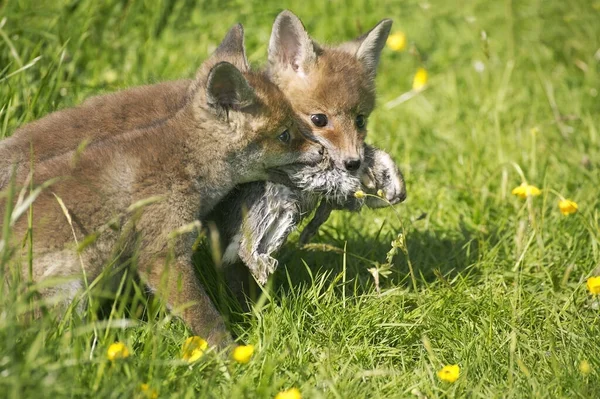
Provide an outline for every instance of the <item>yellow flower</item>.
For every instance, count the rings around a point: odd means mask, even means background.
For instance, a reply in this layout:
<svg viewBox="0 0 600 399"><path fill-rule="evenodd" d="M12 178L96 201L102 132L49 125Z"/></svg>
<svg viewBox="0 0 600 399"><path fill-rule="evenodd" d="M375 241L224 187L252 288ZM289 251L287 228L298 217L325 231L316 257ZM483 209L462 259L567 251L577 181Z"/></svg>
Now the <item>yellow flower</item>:
<svg viewBox="0 0 600 399"><path fill-rule="evenodd" d="M360 199L362 199L366 197L365 191L359 190L354 193L355 198Z"/></svg>
<svg viewBox="0 0 600 399"><path fill-rule="evenodd" d="M516 187L512 190L512 194L524 199L529 196L539 196L541 193L540 189L532 185L527 184L523 182L520 186Z"/></svg>
<svg viewBox="0 0 600 399"><path fill-rule="evenodd" d="M254 345L242 345L235 348L232 353L232 358L239 363L244 364L248 363L251 359L253 355L254 351Z"/></svg>
<svg viewBox="0 0 600 399"><path fill-rule="evenodd" d="M460 367L457 365L447 365L437 372L438 377L443 381L449 382L452 383L456 381L459 377L460 373Z"/></svg>
<svg viewBox="0 0 600 399"><path fill-rule="evenodd" d="M156 399L158 398L158 394L157 390L151 388L149 384L145 383L142 383L139 388L141 395L141 397L149 399Z"/></svg>
<svg viewBox="0 0 600 399"><path fill-rule="evenodd" d="M577 212L578 208L578 206L575 202L568 199L561 199L558 204L560 211L563 215L569 215Z"/></svg>
<svg viewBox="0 0 600 399"><path fill-rule="evenodd" d="M196 361L202 357L208 347L208 343L203 339L197 336L193 336L186 339L183 345L182 350L182 359L191 363Z"/></svg>
<svg viewBox="0 0 600 399"><path fill-rule="evenodd" d="M580 370L581 374L586 375L590 374L591 370L591 367L588 361L586 360L582 360L580 363L579 368L579 372Z"/></svg>
<svg viewBox="0 0 600 399"><path fill-rule="evenodd" d="M381 189L380 188L377 192L377 195L380 197L384 197L385 195L384 191Z"/></svg>
<svg viewBox="0 0 600 399"><path fill-rule="evenodd" d="M403 32L399 31L389 36L386 42L386 44L391 50L401 52L399 51L403 51L406 47L407 42L406 37L406 36Z"/></svg>
<svg viewBox="0 0 600 399"><path fill-rule="evenodd" d="M124 343L120 342L115 342L108 347L107 353L107 357L110 361L114 361L118 359L124 359L129 357L130 353L127 347Z"/></svg>
<svg viewBox="0 0 600 399"><path fill-rule="evenodd" d="M118 78L118 76L117 72L111 69L104 71L103 77L105 81L105 82L110 84L115 82Z"/></svg>
<svg viewBox="0 0 600 399"><path fill-rule="evenodd" d="M422 90L426 85L427 84L428 76L427 70L424 68L420 67L415 74L413 80L412 86L413 90L418 91Z"/></svg>
<svg viewBox="0 0 600 399"><path fill-rule="evenodd" d="M279 392L275 397L275 399L301 399L301 395L300 391L296 388L292 388L287 390Z"/></svg>
<svg viewBox="0 0 600 399"><path fill-rule="evenodd" d="M594 276L588 278L586 283L587 287L591 294L597 295L600 294L600 276Z"/></svg>

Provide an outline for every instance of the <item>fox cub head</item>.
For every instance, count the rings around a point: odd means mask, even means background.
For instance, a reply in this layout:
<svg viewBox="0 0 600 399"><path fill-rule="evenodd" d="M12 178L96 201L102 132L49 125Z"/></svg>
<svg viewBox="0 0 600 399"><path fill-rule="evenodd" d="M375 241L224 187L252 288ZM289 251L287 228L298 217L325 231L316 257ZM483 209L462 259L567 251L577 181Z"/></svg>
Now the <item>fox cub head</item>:
<svg viewBox="0 0 600 399"><path fill-rule="evenodd" d="M311 131L301 119L297 118L289 102L279 88L262 73L251 71L245 55L243 27L238 24L232 28L213 55L202 65L194 82L189 89L189 94L196 119L212 120L216 117L226 127L227 135L214 138L222 144L232 143L224 146L230 153L227 158L233 162L237 162L238 172L244 176L242 182L266 178L268 170L291 164L314 164L322 160L324 149L311 136Z"/></svg>
<svg viewBox="0 0 600 399"><path fill-rule="evenodd" d="M367 131L367 120L374 107L375 101L375 75L380 55L391 29L392 21L388 19L383 20L367 33L353 41L334 47L320 46L310 38L298 17L289 11L284 11L279 14L274 23L268 51L269 66L268 71L270 77L282 90L290 100L296 112L312 130L315 137L326 148L336 167L354 174L359 173L364 156L364 141Z"/></svg>

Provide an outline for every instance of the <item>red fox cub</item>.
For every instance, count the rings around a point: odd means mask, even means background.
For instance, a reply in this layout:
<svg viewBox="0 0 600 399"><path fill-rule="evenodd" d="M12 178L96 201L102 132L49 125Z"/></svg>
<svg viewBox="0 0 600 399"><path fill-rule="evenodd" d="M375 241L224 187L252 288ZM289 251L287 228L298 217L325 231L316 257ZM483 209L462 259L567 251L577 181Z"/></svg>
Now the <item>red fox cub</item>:
<svg viewBox="0 0 600 399"><path fill-rule="evenodd" d="M34 187L54 179L52 184L41 192L33 204L33 256L32 279L36 282L52 277L79 277L71 282L45 289L42 293L45 297L57 295L71 298L83 288L84 277L89 283L99 277L113 258L136 255L137 273L150 290L164 299L171 310L187 305L181 316L194 332L216 345L230 340L221 317L196 279L192 263L192 245L196 237L195 227L235 185L268 178L272 171L289 164L315 165L323 159L323 147L309 139L310 132L296 116L282 92L262 74L249 71L245 56L238 45L239 40L224 42L216 53L202 65L195 80L188 86L184 105L170 116L152 121L139 128L111 133L96 138L79 152L76 146L92 130L112 131L111 123L86 125L94 116L85 107L62 111L70 116L61 120L60 113L50 115L15 132L12 141L16 142L24 135L37 138L33 143L37 157L31 174L28 162L18 164L16 171L16 185L28 187L32 178ZM22 217L15 225L12 236L19 241L27 233L27 219ZM94 241L78 254L74 244L86 238L94 237ZM22 276L28 278L28 261L23 259ZM242 36L241 27L236 27L230 36ZM0 147L11 146L10 139L0 143Z"/></svg>
<svg viewBox="0 0 600 399"><path fill-rule="evenodd" d="M277 266L277 260L270 256L281 247L302 219L320 204L313 220L303 231L301 241L305 242L328 217L332 209L358 209L363 203L373 208L401 202L407 196L403 177L393 160L387 153L364 143L367 119L374 105L374 81L378 59L390 29L391 20L383 20L367 33L353 41L334 47L321 46L310 38L298 18L289 11L283 11L275 21L269 47L269 62L266 73L279 85L311 133L312 137L326 147L325 159L316 166L291 165L279 170L279 179L286 181L286 185L269 182L256 182L239 186L220 202L208 218L214 221L219 230L226 263L235 263L240 257L259 282L264 283ZM44 149L33 154L36 159L76 148L83 139L91 142L122 131L150 125L170 117L186 102L190 79L139 87L89 99L81 105L90 116L86 122L90 129L69 132L70 140L42 140ZM0 160L27 161L30 156L30 141L36 144L38 130L34 123L29 125L29 133L7 139L11 143L0 147ZM243 32L239 26L231 30L219 48L230 47L244 53ZM64 119L77 121L77 108L56 113L53 122L64 129ZM359 189L374 194L381 190L388 202L370 196L360 202L352 194ZM241 279L237 275L244 269L232 270L232 280Z"/></svg>

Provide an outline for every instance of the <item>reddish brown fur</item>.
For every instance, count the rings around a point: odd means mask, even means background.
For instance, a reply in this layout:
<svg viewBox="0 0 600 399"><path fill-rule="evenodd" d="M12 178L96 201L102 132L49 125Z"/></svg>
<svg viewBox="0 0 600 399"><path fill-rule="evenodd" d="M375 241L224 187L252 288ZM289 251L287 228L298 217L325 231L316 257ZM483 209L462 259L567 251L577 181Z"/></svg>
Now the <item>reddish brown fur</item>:
<svg viewBox="0 0 600 399"><path fill-rule="evenodd" d="M278 61L270 64L269 71L271 78L286 95L296 112L304 122L305 130L310 129L313 136L325 145L338 167L344 168L343 160L362 157L366 129L357 129L355 122L356 116L360 114L367 116L373 111L375 100L374 71L369 70L356 56L357 42L349 42L336 47L324 47L310 41L315 53L314 62L306 65L306 76L301 78L292 69ZM35 160L40 156L36 153L51 154L60 153L74 148L85 140L94 141L122 131L136 128L172 115L195 88L189 79L135 88L108 95L93 97L76 108L89 114L85 125L97 128L89 129L77 129L83 125L74 108L47 116L45 123L54 123L56 131L68 138L56 139L37 127L38 121L24 127L18 137L7 138L0 151L0 184L8 178L10 164L27 160L30 156L30 142L33 142ZM225 60L240 68L248 65L244 57L226 52L205 61L198 74L206 73L218 60ZM323 113L329 117L331 123L323 128L315 127L310 120L310 114Z"/></svg>
<svg viewBox="0 0 600 399"><path fill-rule="evenodd" d="M166 118L181 108L185 102L190 81L182 80L140 87L106 95L92 97L79 106L59 111L26 125L19 129L10 137L2 141L0 148L0 168L4 170L4 177L0 171L0 184L7 178L8 167L12 164L30 160L30 151L32 147L34 160L40 160L73 150L86 141L90 142L101 140L126 130L147 125ZM155 96L158 91L161 96Z"/></svg>
<svg viewBox="0 0 600 399"><path fill-rule="evenodd" d="M7 179L10 164L8 154L17 154L17 161L29 160L30 142L33 142L36 161L74 150L86 138L92 142L105 140L111 136L138 127L153 126L174 114L197 87L188 79L131 89L109 95L93 97L77 108L61 111L24 127L11 138L7 139L0 148L0 167L4 167L4 177L0 173L0 184ZM374 89L373 76L356 57L354 44L349 44L336 48L318 48L315 64L308 70L306 79L300 79L294 74L274 74L275 70L271 66L270 71L274 79L283 89L294 108L311 128L313 134L332 144L329 151L339 149L342 157L353 156L362 149L364 133L355 128L354 119L359 113L370 114L374 105ZM43 201L52 209L46 221L47 230L42 234L49 234L60 226L58 233L61 237L70 237L70 229L64 222L64 218L54 198L46 196ZM321 129L311 125L309 115L316 112L323 112L332 117L333 126ZM115 187L113 192L105 193L106 198L117 197L125 202L124 187ZM90 214L97 212L96 205L79 204L79 213ZM112 173L119 174L132 166L126 163L118 168L114 162ZM245 62L230 55L227 59L241 69ZM84 222L79 220L79 215L75 215L74 222L84 235ZM304 141L300 141L297 148L303 151L311 146ZM265 104L277 113L278 100ZM262 79L249 76L252 85L259 85ZM60 193L70 193L68 183L63 183ZM203 70L213 65L217 62L213 59L206 62ZM157 161L155 167L161 166L161 161ZM73 153L64 156L70 159ZM158 152L151 157L157 159Z"/></svg>
<svg viewBox="0 0 600 399"><path fill-rule="evenodd" d="M375 88L373 82L369 79L364 67L352 54L332 48L325 48L320 52L315 64L307 71L305 78L298 78L294 72L288 70L277 77L276 81L289 99L296 113L302 116L306 123L312 125L310 118L312 114L322 113L327 115L330 121L329 125L323 128L312 126L313 134L324 139L339 152L342 159L362 157L362 149L366 133L366 129L358 129L355 124L355 117L360 114L367 116L372 112L375 104Z"/></svg>
<svg viewBox="0 0 600 399"><path fill-rule="evenodd" d="M232 108L228 111L207 103L205 78L201 73L185 105L171 117L161 119L139 129L101 134L76 157L78 139L103 129L103 125L87 124L90 106L97 110L107 105L102 98L92 100L82 107L64 111L58 116L51 115L16 132L13 143L28 142L24 138L34 137L38 156L34 172L34 186L55 177L60 179L37 198L33 205L34 247L33 281L39 281L50 276L76 276L81 274L81 266L75 251L73 234L57 198L62 199L73 222L74 233L79 241L91 234L98 234L97 239L83 251L81 260L89 281L96 279L114 254L131 255L134 248L139 249L139 273L150 288L164 296L171 308L192 304L182 315L193 330L215 344L227 337L222 320L195 279L191 262L193 234L186 233L175 239L170 238L174 231L203 217L234 185L263 178L267 168L298 162L318 162L321 158L320 146L310 142L301 134L289 104L281 92L261 75L249 72L245 76L254 92L251 104L238 111ZM161 199L145 207L139 216L128 210L131 205L154 196ZM80 121L81 127L66 132L56 121L66 115L68 121ZM17 170L17 184L24 184L29 173L29 163L22 163ZM19 241L26 232L28 221L22 218L15 225L14 236ZM170 95L167 101L148 100L154 110L169 111ZM286 145L277 138L286 128L293 138ZM126 117L114 126L110 119L104 127L108 130L132 120ZM56 287L44 293L50 295L67 291L69 287ZM167 262L171 255L169 242L173 242L173 261ZM166 287L160 286L167 271ZM23 278L28 269L23 266ZM137 89L136 95L146 91Z"/></svg>

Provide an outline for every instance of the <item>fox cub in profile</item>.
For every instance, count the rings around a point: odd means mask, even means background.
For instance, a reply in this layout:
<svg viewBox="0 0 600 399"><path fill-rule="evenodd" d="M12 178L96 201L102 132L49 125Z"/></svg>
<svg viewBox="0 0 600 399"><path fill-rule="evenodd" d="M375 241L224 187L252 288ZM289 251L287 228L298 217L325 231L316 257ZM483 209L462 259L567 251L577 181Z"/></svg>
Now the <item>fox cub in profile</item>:
<svg viewBox="0 0 600 399"><path fill-rule="evenodd" d="M46 297L56 295L73 297L83 286L84 277L90 282L98 278L113 258L136 256L138 275L150 290L165 300L170 310L186 306L181 315L194 332L206 338L210 344L224 343L230 339L222 319L195 277L192 261L192 248L196 235L193 227L237 184L267 179L271 171L289 164L314 165L323 159L323 147L308 138L303 122L296 118L291 106L280 90L263 75L249 70L239 39L243 34L242 27L234 28L212 57L201 66L195 79L188 87L185 102L172 116L152 121L141 128L108 134L91 142L81 152L73 144L86 136L88 114L85 109L67 109L69 126L54 123L62 116L52 114L15 132L12 138L0 143L0 148L14 144L23 135L37 138L33 143L37 155L31 172L28 163L17 163L15 176L17 186L37 186L52 179L53 183L33 201L33 259L32 278L35 283L51 277L80 277L73 282L45 289L41 294ZM28 223L22 217L16 224L13 233L16 242L27 233ZM91 235L95 239L78 254L74 244ZM28 265L26 259L22 263L22 277L28 279ZM111 124L93 129L111 131ZM12 183L4 178L3 188ZM53 140L64 141L64 145L57 144Z"/></svg>

